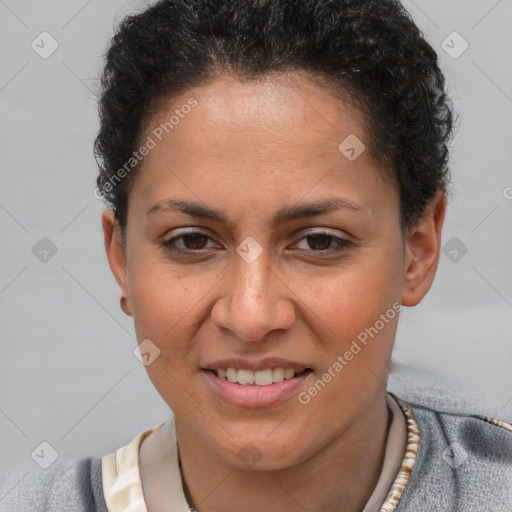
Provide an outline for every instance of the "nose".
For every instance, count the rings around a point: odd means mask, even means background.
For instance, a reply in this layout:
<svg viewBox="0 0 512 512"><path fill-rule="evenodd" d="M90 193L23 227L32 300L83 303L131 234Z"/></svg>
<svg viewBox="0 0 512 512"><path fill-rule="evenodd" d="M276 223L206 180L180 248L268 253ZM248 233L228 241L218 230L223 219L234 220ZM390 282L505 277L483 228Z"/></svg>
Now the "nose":
<svg viewBox="0 0 512 512"><path fill-rule="evenodd" d="M237 257L231 272L223 281L227 283L222 291L222 295L215 303L211 312L211 320L219 329L228 329L240 340L250 342L262 340L272 331L290 329L294 322L296 313L293 304L289 297L293 295L283 281L271 267L271 262L262 254L255 262L247 263L242 257Z"/></svg>

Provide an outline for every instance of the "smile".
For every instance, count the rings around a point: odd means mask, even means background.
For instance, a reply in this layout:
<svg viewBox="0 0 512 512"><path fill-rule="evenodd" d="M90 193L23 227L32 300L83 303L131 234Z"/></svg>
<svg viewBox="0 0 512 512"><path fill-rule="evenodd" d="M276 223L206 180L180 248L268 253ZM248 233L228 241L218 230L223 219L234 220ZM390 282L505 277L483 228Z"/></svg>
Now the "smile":
<svg viewBox="0 0 512 512"><path fill-rule="evenodd" d="M307 378L314 374L309 368L298 371L281 367L256 371L245 369L237 369L233 367L214 370L205 369L201 373L206 377L213 394L223 401L235 406L250 409L271 407L283 403L299 392Z"/></svg>
<svg viewBox="0 0 512 512"><path fill-rule="evenodd" d="M277 368L254 371L246 369L238 369L231 367L226 369L222 368L213 371L220 378L225 379L232 383L237 383L241 385L247 385L268 386L280 382L294 378L297 375L304 372L297 372L293 369L289 368Z"/></svg>

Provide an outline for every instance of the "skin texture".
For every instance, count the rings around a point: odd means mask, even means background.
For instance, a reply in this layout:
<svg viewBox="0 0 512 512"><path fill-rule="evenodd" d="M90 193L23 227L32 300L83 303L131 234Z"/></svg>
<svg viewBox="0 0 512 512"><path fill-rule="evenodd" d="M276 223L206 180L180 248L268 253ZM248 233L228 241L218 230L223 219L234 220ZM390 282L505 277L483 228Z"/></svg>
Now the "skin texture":
<svg viewBox="0 0 512 512"><path fill-rule="evenodd" d="M369 145L361 113L303 72L290 72L247 82L223 74L208 85L189 89L156 109L148 123L147 134L193 97L198 103L146 156L130 191L125 254L121 234L109 209L102 216L107 256L125 301L124 312L133 316L138 342L148 338L160 349L160 356L146 369L154 385L174 413L187 500L200 512L238 510L247 511L362 510L380 475L387 433L388 415L385 398L388 364L395 338L398 314L307 404L300 404L296 394L276 406L261 408L238 407L221 400L202 370L213 360L237 356L254 362L270 355L298 362L313 369L298 391L305 391L348 349L361 332L373 325L396 303L414 307L431 288L439 257L441 231L446 207L446 195L439 191L414 228L403 235L400 229L398 189L365 151L352 163L337 148L350 133ZM343 198L364 207L364 212L343 208L329 213L282 223L273 221L277 210L331 197ZM170 198L192 201L221 211L229 225L164 209L146 214L157 202ZM183 233L181 228L198 229L209 237L175 242L189 254L180 256L159 244ZM255 239L264 251L249 265L235 250L247 236ZM305 238L319 230L350 242L343 252L335 252L337 238ZM257 452L259 460L250 468L240 456L244 449ZM190 255L197 246L201 255Z"/></svg>

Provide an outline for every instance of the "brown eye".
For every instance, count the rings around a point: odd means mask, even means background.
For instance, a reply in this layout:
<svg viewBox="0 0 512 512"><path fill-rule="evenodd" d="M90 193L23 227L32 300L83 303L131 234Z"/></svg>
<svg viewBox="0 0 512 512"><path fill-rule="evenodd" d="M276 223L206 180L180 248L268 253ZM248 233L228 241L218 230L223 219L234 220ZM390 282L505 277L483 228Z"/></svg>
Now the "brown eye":
<svg viewBox="0 0 512 512"><path fill-rule="evenodd" d="M191 233L182 236L183 243L186 248L192 250L198 250L204 248L206 244L209 237L201 233Z"/></svg>
<svg viewBox="0 0 512 512"><path fill-rule="evenodd" d="M331 256L337 254L341 255L348 251L353 246L352 242L345 238L341 238L327 232L309 232L294 245L295 249L317 256Z"/></svg>
<svg viewBox="0 0 512 512"><path fill-rule="evenodd" d="M328 249L332 242L333 237L328 235L322 234L313 234L306 237L308 244L311 249L318 250L323 250Z"/></svg>
<svg viewBox="0 0 512 512"><path fill-rule="evenodd" d="M159 244L166 249L166 250L174 253L183 255L187 254L191 255L203 253L208 250L212 250L212 246L207 244L214 241L207 234L197 231L192 231L187 233L183 233L168 240L164 240Z"/></svg>

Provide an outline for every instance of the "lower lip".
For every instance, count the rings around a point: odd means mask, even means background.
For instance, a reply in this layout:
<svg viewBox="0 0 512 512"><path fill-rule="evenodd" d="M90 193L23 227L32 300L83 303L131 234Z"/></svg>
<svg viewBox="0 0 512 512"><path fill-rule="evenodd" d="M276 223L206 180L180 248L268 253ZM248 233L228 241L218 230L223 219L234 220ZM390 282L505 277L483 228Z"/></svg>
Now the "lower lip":
<svg viewBox="0 0 512 512"><path fill-rule="evenodd" d="M266 386L252 385L241 385L236 383L232 383L225 379L217 376L211 371L203 370L203 374L207 377L214 390L221 398L230 403L239 407L254 408L270 407L286 400L296 393L298 389L302 384L312 373L311 371L306 371L290 379L286 379L280 382Z"/></svg>

